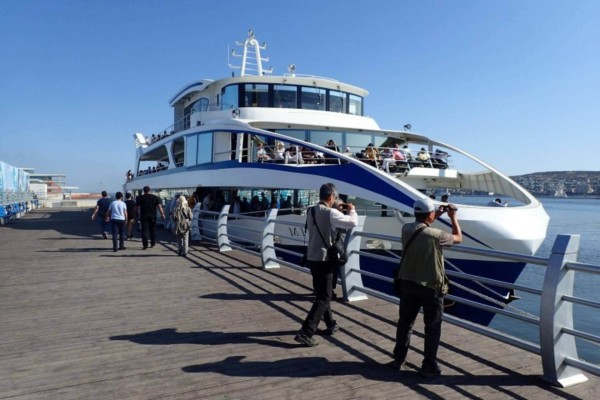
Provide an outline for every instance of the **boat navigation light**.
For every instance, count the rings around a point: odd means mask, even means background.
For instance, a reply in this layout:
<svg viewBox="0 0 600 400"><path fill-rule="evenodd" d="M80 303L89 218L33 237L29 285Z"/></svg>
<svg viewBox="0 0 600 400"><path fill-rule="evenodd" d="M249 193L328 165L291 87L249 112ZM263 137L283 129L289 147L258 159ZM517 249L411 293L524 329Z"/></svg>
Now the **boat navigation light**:
<svg viewBox="0 0 600 400"><path fill-rule="evenodd" d="M404 130L411 130L412 126L411 128L411 124L405 124L404 126Z"/></svg>
<svg viewBox="0 0 600 400"><path fill-rule="evenodd" d="M294 64L290 64L288 67L288 71L292 76L296 76L295 75L296 66Z"/></svg>

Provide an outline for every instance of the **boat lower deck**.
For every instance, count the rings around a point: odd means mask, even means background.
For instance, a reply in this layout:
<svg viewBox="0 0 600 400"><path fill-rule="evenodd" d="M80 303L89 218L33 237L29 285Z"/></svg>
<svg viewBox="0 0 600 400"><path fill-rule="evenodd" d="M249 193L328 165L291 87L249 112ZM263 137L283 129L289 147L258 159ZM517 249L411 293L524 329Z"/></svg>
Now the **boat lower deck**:
<svg viewBox="0 0 600 400"><path fill-rule="evenodd" d="M280 399L285 398L382 399L403 397L459 399L466 398L565 398L599 398L600 380L590 374L588 382L565 389L553 388L540 379L542 368L539 356L444 323L439 357L444 375L428 381L416 375L423 346L423 324L418 318L406 372L399 373L384 365L391 360L397 306L374 298L355 303L336 302L332 307L342 329L332 337L320 337L317 348L301 348L292 339L311 305L311 277L291 269L261 270L259 258L236 251L220 254L211 244L194 244L188 258L177 257L173 235L159 230L159 243L153 249L143 250L139 239L126 242L127 250L113 253L110 240L101 239L98 226L89 222L90 209L37 209L12 224L0 227L2 241L0 256L0 399L164 399Z"/></svg>

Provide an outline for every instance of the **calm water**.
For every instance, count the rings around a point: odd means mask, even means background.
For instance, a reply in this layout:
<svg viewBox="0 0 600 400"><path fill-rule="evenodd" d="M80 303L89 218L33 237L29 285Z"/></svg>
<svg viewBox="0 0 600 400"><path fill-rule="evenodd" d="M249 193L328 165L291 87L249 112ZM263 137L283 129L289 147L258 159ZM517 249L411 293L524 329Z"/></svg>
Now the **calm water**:
<svg viewBox="0 0 600 400"><path fill-rule="evenodd" d="M600 240L600 199L545 198L541 200L550 219L547 237L536 255L544 257L549 255L554 241L558 234L581 234L578 262L600 265L600 253L598 247ZM491 326L500 330L507 331L514 335L539 344L539 337L537 326L502 316L496 316ZM575 328L596 335L600 335L598 328L600 324L600 311L592 308L575 305L574 310ZM575 284L575 296L595 301L600 303L600 295L598 289L600 285L600 276L580 273L576 273ZM545 267L533 265L527 265L517 283L524 286L542 288ZM577 339L577 346L580 358L600 365L600 347L586 341ZM516 307L539 316L539 296L531 295L524 293L518 293L523 299L512 303Z"/></svg>

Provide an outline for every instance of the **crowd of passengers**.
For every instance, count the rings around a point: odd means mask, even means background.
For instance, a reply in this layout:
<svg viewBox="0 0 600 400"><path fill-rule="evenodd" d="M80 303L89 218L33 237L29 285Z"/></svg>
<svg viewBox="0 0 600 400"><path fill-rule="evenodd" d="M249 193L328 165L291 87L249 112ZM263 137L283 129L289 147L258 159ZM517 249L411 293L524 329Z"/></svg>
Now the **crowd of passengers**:
<svg viewBox="0 0 600 400"><path fill-rule="evenodd" d="M147 169L138 171L138 176L150 174L162 171L168 169L168 163L158 162L156 166L150 167L150 165ZM127 176L128 181L131 181L133 178L133 174L132 176L131 171L128 171Z"/></svg>
<svg viewBox="0 0 600 400"><path fill-rule="evenodd" d="M291 214L294 208L300 209L300 204L292 204L292 196L283 197L281 194L278 199L274 197L270 198L264 191L259 195L255 195L250 198L234 195L229 203L231 214L247 214L260 217L264 216L269 209L277 208L281 210L277 213L280 215ZM205 191L201 188L199 188L188 198L188 204L192 209L199 203L202 210L216 212L221 211L223 207L227 202L223 192L217 191L215 196L212 191Z"/></svg>
<svg viewBox="0 0 600 400"><path fill-rule="evenodd" d="M160 140L169 136L175 132L173 131L169 132L168 134L166 130L161 134L152 134L151 137L145 137L146 143L151 144L152 144Z"/></svg>
<svg viewBox="0 0 600 400"><path fill-rule="evenodd" d="M422 167L444 169L448 168L448 157L450 156L447 152L437 149L432 153L423 148L414 154L405 144L401 149L399 144L389 147L377 148L370 142L366 148L356 153L352 153L349 147L345 148L343 154L356 158L373 166L384 170L389 173L397 169L404 170L416 167ZM256 160L260 162L270 162L288 164L339 164L342 160L328 156L322 152L312 150L305 147L295 146L286 147L283 142L277 142L276 146L268 146L269 150L260 142L256 154ZM340 149L333 140L329 140L324 147L340 153Z"/></svg>

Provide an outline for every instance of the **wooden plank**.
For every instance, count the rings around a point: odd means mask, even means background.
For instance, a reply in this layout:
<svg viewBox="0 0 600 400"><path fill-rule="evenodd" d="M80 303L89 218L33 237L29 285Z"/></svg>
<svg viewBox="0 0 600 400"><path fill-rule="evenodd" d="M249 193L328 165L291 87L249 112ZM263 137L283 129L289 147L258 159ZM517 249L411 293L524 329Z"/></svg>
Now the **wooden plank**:
<svg viewBox="0 0 600 400"><path fill-rule="evenodd" d="M423 344L422 322L418 319L407 361L409 369L400 373L384 365L391 360L398 307L375 298L357 303L333 303L333 311L342 328L334 337L320 337L317 348L301 348L292 340L312 303L310 276L291 269L261 270L259 258L237 251L218 253L212 243L193 244L189 258L177 257L174 240L167 231L159 231L160 242L154 249L142 250L139 238L126 243L127 250L113 253L110 240L101 239L96 225L88 221L92 210L76 209L37 210L12 224L0 227L0 322L0 399L199 399L268 399L297 398L390 399L405 396L413 398L597 398L600 391L597 377L590 376L590 382L566 389L552 388L540 379L541 364L538 356L444 323L439 356L444 375L427 381L415 373L421 361Z"/></svg>

